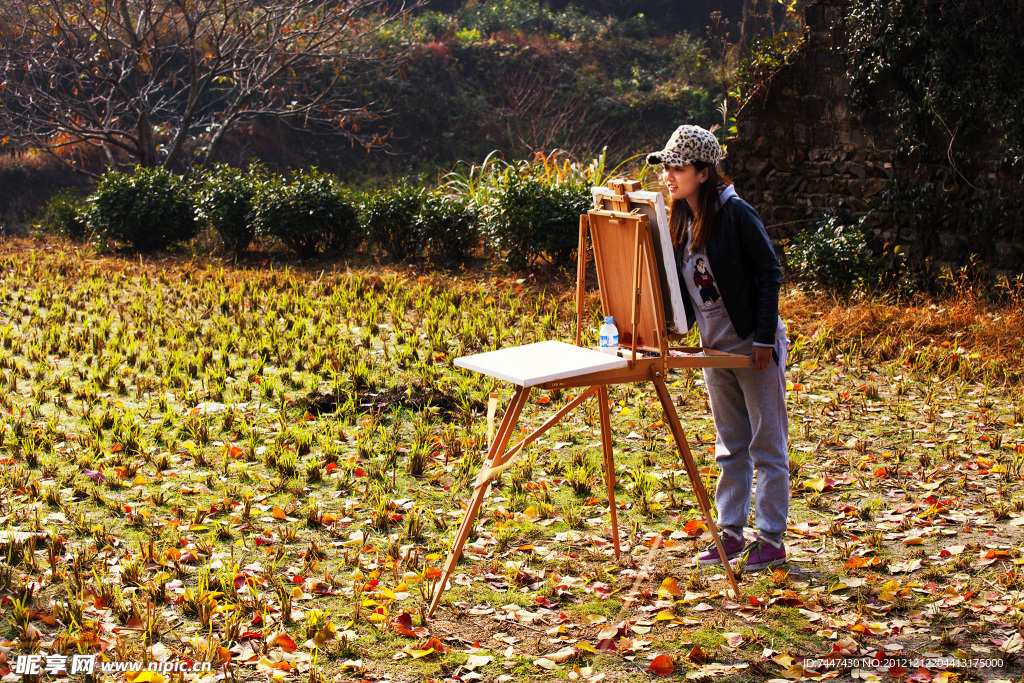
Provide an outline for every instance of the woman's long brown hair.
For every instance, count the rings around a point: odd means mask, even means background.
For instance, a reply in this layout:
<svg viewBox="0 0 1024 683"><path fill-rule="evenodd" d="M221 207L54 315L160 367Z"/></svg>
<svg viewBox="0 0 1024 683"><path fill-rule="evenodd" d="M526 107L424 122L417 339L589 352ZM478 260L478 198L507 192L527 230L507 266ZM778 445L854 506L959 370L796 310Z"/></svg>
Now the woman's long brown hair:
<svg viewBox="0 0 1024 683"><path fill-rule="evenodd" d="M718 170L717 166L698 161L693 162L697 174L708 169L708 177L699 190L696 215L691 211L688 203L685 199L673 201L671 206L670 229L673 244L676 248L685 242L688 225L690 230L690 249L695 251L704 249L712 231L719 206L720 186L732 184L732 180Z"/></svg>

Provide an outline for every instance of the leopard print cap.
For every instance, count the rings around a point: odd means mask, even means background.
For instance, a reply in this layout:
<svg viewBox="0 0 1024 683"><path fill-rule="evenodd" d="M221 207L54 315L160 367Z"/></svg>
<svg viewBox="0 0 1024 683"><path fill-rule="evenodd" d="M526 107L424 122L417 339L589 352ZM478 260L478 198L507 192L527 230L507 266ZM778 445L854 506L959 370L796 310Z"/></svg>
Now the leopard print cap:
<svg viewBox="0 0 1024 683"><path fill-rule="evenodd" d="M649 154L646 159L648 164L684 165L699 161L712 165L717 165L721 159L723 154L721 146L713 133L696 125L682 125L673 133L664 150Z"/></svg>

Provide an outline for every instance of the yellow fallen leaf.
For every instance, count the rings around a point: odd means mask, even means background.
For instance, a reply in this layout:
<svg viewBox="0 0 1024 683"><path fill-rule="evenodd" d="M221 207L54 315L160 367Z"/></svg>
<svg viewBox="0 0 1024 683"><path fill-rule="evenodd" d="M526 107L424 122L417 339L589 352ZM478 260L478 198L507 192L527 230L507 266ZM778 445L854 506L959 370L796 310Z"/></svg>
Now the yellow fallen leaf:
<svg viewBox="0 0 1024 683"><path fill-rule="evenodd" d="M167 679L162 673L154 671L142 671L133 679L133 683L164 683Z"/></svg>
<svg viewBox="0 0 1024 683"><path fill-rule="evenodd" d="M672 597L680 595L681 591L679 589L676 579L672 577L666 577L663 581L658 591L659 597Z"/></svg>
<svg viewBox="0 0 1024 683"><path fill-rule="evenodd" d="M803 488L808 488L814 490L818 492L822 492L825 487L825 480L822 476L817 478L805 480L802 484Z"/></svg>

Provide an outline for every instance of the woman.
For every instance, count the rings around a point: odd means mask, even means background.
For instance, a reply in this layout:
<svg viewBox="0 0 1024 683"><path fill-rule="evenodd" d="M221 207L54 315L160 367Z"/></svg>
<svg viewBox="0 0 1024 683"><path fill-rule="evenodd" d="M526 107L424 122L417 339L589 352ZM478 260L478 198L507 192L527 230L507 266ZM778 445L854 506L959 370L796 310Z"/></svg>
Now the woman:
<svg viewBox="0 0 1024 683"><path fill-rule="evenodd" d="M758 571L787 561L783 539L787 524L789 498L788 421L785 400L786 329L777 312L782 270L757 211L737 196L731 181L717 169L723 151L714 134L698 126L684 125L675 131L664 150L648 155L648 164L663 164L662 178L672 199L670 224L679 272L689 296L683 296L688 326L697 325L703 347L751 356L750 368L706 368L704 373L716 429L716 462L721 469L716 491L716 502L723 543L729 560L744 556L746 570ZM758 477L754 503L757 534L749 545L744 542L744 529L748 520L754 470ZM713 543L698 554L699 564L721 564L717 549Z"/></svg>

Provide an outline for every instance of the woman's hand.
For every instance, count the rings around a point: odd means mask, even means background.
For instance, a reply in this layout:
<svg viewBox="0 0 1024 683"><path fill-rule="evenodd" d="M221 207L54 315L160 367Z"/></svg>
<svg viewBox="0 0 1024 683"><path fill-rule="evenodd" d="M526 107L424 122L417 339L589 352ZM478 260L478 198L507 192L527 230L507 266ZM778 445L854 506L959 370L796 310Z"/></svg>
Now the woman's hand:
<svg viewBox="0 0 1024 683"><path fill-rule="evenodd" d="M773 347L765 346L758 346L754 345L752 350L751 357L751 365L754 370L760 371L765 369L772 360Z"/></svg>

